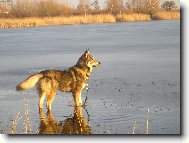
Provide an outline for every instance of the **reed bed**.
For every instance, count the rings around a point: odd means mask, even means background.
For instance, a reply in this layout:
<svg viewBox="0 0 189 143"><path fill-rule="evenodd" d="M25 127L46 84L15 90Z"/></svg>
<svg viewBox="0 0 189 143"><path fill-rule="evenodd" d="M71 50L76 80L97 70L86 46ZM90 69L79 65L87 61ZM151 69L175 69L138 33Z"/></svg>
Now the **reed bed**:
<svg viewBox="0 0 189 143"><path fill-rule="evenodd" d="M0 28L13 28L26 27L41 26L60 25L64 25L83 24L104 23L126 22L136 21L140 21L159 20L165 20L180 19L180 12L178 11L167 12L163 11L164 12L157 12L152 15L152 17L149 16L151 15L145 14L140 14L136 13L126 14L127 13L120 14L115 16L111 14L88 15L86 16L73 16L67 17L63 16L55 17L46 17L42 18L38 17L20 18L4 18L0 19Z"/></svg>
<svg viewBox="0 0 189 143"><path fill-rule="evenodd" d="M103 15L87 15L86 17L84 16L80 16L62 17L48 17L42 18L34 17L30 18L10 19L8 18L0 19L0 28L11 28L24 27L41 26L59 25L63 25L78 24L82 24L99 23L111 23L116 22L116 20L114 16L109 14L105 14Z"/></svg>
<svg viewBox="0 0 189 143"><path fill-rule="evenodd" d="M180 11L173 11L171 12L164 11L160 12L157 12L152 15L152 19L155 20L173 20L180 19Z"/></svg>
<svg viewBox="0 0 189 143"><path fill-rule="evenodd" d="M150 17L150 15L144 14L133 13L129 14L120 14L116 16L116 21L119 22L124 22L139 21L147 21L151 20Z"/></svg>

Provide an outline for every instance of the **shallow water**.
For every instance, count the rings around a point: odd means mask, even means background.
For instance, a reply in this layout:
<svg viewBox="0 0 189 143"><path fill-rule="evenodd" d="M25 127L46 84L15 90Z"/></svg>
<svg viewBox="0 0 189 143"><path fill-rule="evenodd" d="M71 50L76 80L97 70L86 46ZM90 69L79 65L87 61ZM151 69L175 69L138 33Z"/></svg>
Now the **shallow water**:
<svg viewBox="0 0 189 143"><path fill-rule="evenodd" d="M91 134L133 134L146 134L146 127L147 111L149 107L149 119L148 134L179 134L180 132L180 21L157 21L108 24L75 25L69 26L56 26L12 29L0 29L0 103L0 133L11 133L12 121L14 120L19 111L21 116L13 133L31 133L36 134L40 133L65 134L80 134L84 133ZM73 108L73 100L71 94L58 92L56 97L52 105L52 113L46 113L45 104L43 111L39 113L38 108L38 96L35 88L25 92L15 92L15 86L31 74L50 68L65 69L75 64L80 56L89 47L92 55L102 63L101 67L94 70L89 80L89 92L83 91L82 96L83 100L88 97L86 107L77 109ZM26 106L29 106L29 115L24 115ZM31 126L31 131L29 126L26 130L26 124Z"/></svg>

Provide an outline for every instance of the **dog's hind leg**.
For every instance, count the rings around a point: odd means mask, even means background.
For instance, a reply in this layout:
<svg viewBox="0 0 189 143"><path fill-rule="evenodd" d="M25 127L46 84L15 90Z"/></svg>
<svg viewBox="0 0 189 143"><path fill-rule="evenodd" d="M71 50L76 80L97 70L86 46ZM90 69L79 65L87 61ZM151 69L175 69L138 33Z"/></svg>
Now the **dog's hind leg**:
<svg viewBox="0 0 189 143"><path fill-rule="evenodd" d="M47 98L47 101L46 106L49 111L51 110L51 105L56 95L56 92L55 91L51 91Z"/></svg>
<svg viewBox="0 0 189 143"><path fill-rule="evenodd" d="M43 102L45 98L46 94L45 92L42 92L38 95L40 96L39 103L38 102L39 109L42 109L43 107Z"/></svg>

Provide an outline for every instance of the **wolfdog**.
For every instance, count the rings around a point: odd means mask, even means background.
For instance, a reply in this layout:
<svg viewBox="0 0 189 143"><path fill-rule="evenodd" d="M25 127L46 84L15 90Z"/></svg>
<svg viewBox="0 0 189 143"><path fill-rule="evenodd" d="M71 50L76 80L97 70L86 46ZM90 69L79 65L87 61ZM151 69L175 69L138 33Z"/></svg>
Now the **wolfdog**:
<svg viewBox="0 0 189 143"><path fill-rule="evenodd" d="M39 109L43 109L43 102L45 98L46 97L47 97L47 101L46 106L49 111L51 110L51 105L56 95L57 90L64 92L72 92L72 93L74 100L75 106L82 106L81 93L87 84L87 82L91 73L92 73L93 67L98 67L102 64L99 61L95 60L93 56L89 54L89 49L84 52L84 53L79 59L76 64L70 68L66 70L60 71L62 70L45 70L30 76L24 81L15 87L17 91L29 89L33 87L37 84L37 88L39 96L39 104L38 102Z"/></svg>

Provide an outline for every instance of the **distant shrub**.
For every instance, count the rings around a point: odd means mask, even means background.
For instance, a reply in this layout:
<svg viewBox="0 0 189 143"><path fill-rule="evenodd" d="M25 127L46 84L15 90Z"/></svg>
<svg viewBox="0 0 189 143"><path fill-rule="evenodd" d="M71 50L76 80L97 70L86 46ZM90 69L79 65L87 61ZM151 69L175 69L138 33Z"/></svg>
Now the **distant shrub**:
<svg viewBox="0 0 189 143"><path fill-rule="evenodd" d="M145 14L131 13L129 14L120 14L116 16L116 21L120 22L135 21L146 21L150 20L150 15Z"/></svg>
<svg viewBox="0 0 189 143"><path fill-rule="evenodd" d="M155 20L171 20L180 19L180 11L163 11L161 12L157 12L152 15L152 19Z"/></svg>
<svg viewBox="0 0 189 143"><path fill-rule="evenodd" d="M72 8L68 6L63 3L58 2L58 0L43 0L38 1L32 0L15 0L15 2L11 4L10 12L12 17L13 16L18 18L27 17L46 17L51 16L51 17L55 16L59 16L63 15L65 16L69 16L73 14L73 8Z"/></svg>

